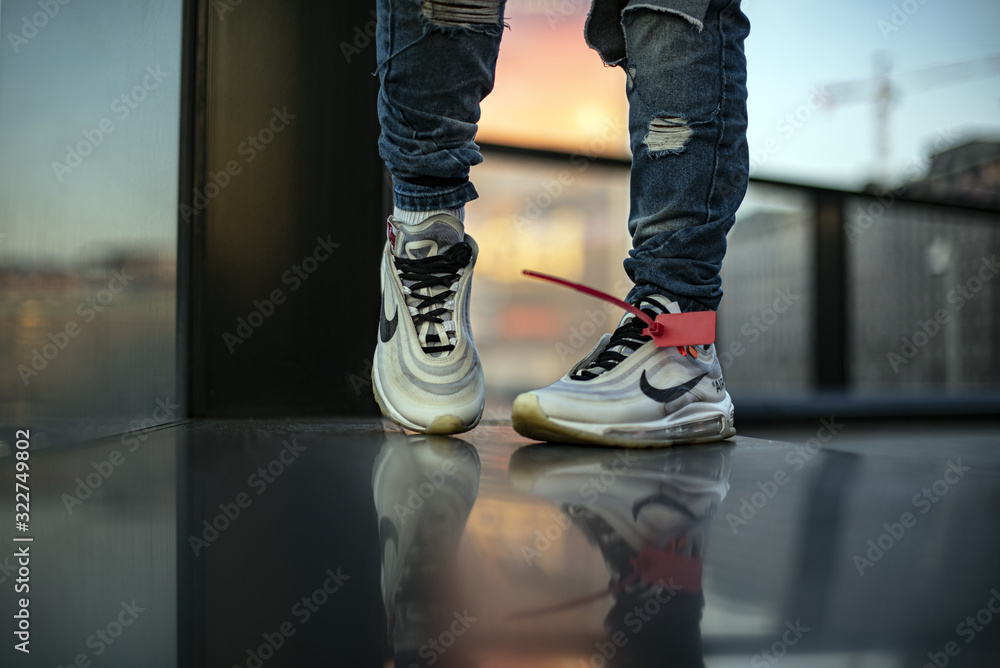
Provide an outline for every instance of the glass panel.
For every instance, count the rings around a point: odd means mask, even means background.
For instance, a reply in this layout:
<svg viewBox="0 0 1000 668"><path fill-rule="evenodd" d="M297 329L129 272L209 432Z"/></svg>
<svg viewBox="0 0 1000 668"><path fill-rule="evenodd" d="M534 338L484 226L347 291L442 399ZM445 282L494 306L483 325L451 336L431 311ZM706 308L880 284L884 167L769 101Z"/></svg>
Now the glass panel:
<svg viewBox="0 0 1000 668"><path fill-rule="evenodd" d="M759 393L792 393L811 386L813 294L812 265L812 207L805 192L753 183L737 216L737 222L729 235L729 245L722 272L724 295L719 311L718 345L727 385L735 399L752 394L759 399Z"/></svg>
<svg viewBox="0 0 1000 668"><path fill-rule="evenodd" d="M852 198L846 205L850 260L852 377L857 387L871 389L951 390L1000 385L1000 288L994 278L999 270L995 260L1000 247L1000 217L940 207L897 203L875 198Z"/></svg>
<svg viewBox="0 0 1000 668"><path fill-rule="evenodd" d="M125 431L147 419L174 418L179 410L175 378L176 224L182 2L114 0L99 3L5 0L0 8L0 196L0 414L21 426L53 425L36 442Z"/></svg>

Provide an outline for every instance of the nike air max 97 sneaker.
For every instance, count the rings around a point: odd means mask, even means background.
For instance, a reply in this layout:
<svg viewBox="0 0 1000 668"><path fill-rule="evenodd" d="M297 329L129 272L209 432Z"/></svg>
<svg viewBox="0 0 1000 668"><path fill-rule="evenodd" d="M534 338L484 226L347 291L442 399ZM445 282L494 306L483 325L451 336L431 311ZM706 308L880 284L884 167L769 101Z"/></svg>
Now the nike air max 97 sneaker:
<svg viewBox="0 0 1000 668"><path fill-rule="evenodd" d="M372 371L374 395L383 413L396 423L410 430L431 434L452 434L466 431L477 425L483 413L485 399L483 373L469 322L469 303L473 269L478 251L475 241L464 233L462 224L455 216L437 214L416 225L404 225L389 218L389 237L383 254L381 271L382 301L378 338Z"/></svg>
<svg viewBox="0 0 1000 668"><path fill-rule="evenodd" d="M733 404L726 390L714 345L689 346L685 348L659 347L643 331L647 325L634 315L626 314L613 334L605 334L594 349L562 378L547 387L519 395L514 402L512 420L515 430L523 436L544 441L632 447L645 447L718 441L735 435ZM679 313L679 306L664 297L653 295L640 300L636 306L652 318L663 313Z"/></svg>

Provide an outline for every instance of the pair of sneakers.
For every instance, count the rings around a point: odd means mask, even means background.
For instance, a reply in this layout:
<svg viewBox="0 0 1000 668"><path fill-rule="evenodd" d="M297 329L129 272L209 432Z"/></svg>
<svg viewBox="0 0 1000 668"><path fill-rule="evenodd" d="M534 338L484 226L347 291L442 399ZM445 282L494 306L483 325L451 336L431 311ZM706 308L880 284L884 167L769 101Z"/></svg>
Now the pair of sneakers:
<svg viewBox="0 0 1000 668"><path fill-rule="evenodd" d="M374 395L383 413L404 428L427 434L455 434L474 428L482 417L485 396L483 374L469 322L470 283L479 248L457 218L440 212L415 225L404 225L391 218L381 268L382 302L378 339L372 372ZM717 441L735 435L733 406L725 387L714 345L698 346L682 352L675 348L660 348L642 332L646 325L634 315L626 314L613 334L605 334L594 348L563 377L546 387L518 395L513 404L512 425L522 436L543 441L636 447ZM635 305L652 318L666 312L680 312L676 302L652 294Z"/></svg>

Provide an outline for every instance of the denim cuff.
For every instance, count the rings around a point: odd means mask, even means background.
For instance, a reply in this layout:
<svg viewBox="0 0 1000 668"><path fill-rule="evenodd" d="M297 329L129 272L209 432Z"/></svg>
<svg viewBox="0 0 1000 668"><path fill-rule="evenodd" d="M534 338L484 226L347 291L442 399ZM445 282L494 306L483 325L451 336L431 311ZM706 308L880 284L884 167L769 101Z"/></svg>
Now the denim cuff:
<svg viewBox="0 0 1000 668"><path fill-rule="evenodd" d="M463 207L466 203L479 197L478 193L472 183L468 181L458 186L441 187L421 186L397 180L394 183L394 203L397 208L412 211L429 211L439 209L455 209Z"/></svg>

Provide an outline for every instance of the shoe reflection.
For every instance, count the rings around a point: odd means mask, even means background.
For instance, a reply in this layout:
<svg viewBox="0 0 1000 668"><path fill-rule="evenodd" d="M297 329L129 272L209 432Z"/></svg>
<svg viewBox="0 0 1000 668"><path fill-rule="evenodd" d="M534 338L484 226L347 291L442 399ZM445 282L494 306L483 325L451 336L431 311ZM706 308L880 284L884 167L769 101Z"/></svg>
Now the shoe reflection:
<svg viewBox="0 0 1000 668"><path fill-rule="evenodd" d="M388 638L393 648L396 667L421 668L432 665L446 668L472 666L462 646L461 636L469 629L467 614L454 587L455 562L461 537L477 495L480 476L480 461L475 449L464 441L451 437L390 434L382 447L373 465L372 487L378 517L382 554L381 585L388 626Z"/></svg>
<svg viewBox="0 0 1000 668"><path fill-rule="evenodd" d="M606 590L541 608L516 612L511 619L542 618L612 595L614 603L604 620L607 637L593 647L593 654L582 665L615 667L650 666L704 666L699 625L704 604L701 584L702 566L708 526L729 488L730 445L681 447L666 450L600 449L547 445L530 445L515 451L509 463L511 484L519 491L542 497L556 504L600 551L611 577Z"/></svg>

